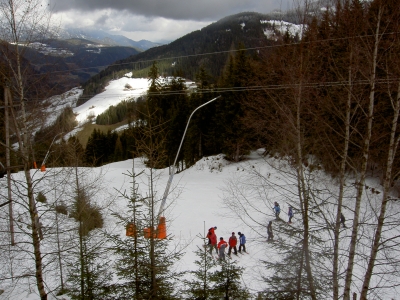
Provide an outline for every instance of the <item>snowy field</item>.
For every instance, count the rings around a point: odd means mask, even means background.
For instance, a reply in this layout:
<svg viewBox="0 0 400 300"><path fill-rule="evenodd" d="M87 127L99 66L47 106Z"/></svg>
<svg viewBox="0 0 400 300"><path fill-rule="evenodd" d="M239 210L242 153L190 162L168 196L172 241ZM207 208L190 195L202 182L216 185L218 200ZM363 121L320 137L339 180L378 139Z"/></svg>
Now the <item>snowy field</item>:
<svg viewBox="0 0 400 300"><path fill-rule="evenodd" d="M291 169L284 162L273 158L264 159L258 151L251 154L246 161L239 163L229 163L220 156L204 158L188 169L175 175L165 214L167 221L167 233L173 240L170 247L184 250L185 254L176 267L180 270L194 270L196 257L194 251L203 243L201 238L209 227L217 226L217 236L228 239L232 231L245 233L247 240L246 246L249 254L233 257L239 265L246 268L241 281L253 292L262 290L265 286L261 279L261 274L268 275L270 271L265 269L259 260L275 260L281 256L272 248L272 244L266 241L266 228L268 221L272 220L274 224L275 243L290 241L291 237L286 234L287 209L289 204L294 205L293 196L295 192L295 185L288 173ZM126 160L101 167L90 169L86 180L97 179L101 185L95 196L97 203L103 208L106 221L103 230L125 236L125 228L118 224L112 213L126 211L126 200L117 196L118 191L129 191L131 179L124 174L132 172L133 160ZM50 169L43 173L34 171L33 178L38 183L37 188L48 196L48 206L39 204L39 210L43 211L54 202L54 193L63 199L72 201L71 191L65 190L52 191L58 182L71 180L71 187L74 178L68 175L68 170ZM23 279L18 282L1 282L0 288L6 291L0 299L39 299L36 290L34 278ZM157 170L158 178L156 182L157 198L161 198L169 176L168 169ZM363 207L363 219L371 218L373 202L371 198L375 194L367 193L368 200ZM335 192L335 188L330 178L320 173L318 184ZM353 193L349 188L344 212L350 222ZM275 221L272 208L274 201L278 201L282 209L281 217L282 221ZM48 272L45 279L49 289L57 285L53 272ZM137 182L142 193L147 191L147 178L144 173ZM51 227L51 212L43 213L42 220L45 226ZM136 174L146 169L139 157L134 163ZM350 231L342 230L343 239L342 252L347 250L347 243ZM243 194L239 198L242 208L233 200L231 192L241 190ZM326 239L326 247L332 247L332 243L327 232L322 232L321 237ZM299 216L296 211L292 226L301 227ZM327 216L334 216L333 206L327 205L325 211ZM27 261L21 266L32 271L33 260ZM42 245L45 251L51 249L45 237ZM1 179L1 193L5 196L5 180ZM374 179L368 182L370 187L380 188ZM23 173L13 174L14 179L23 179ZM367 227L363 227L364 235L373 234ZM6 214L6 208L2 207L0 212L3 219ZM48 299L67 299L65 296L58 298L50 294ZM17 234L15 240L20 241L27 238ZM367 245L359 247L360 253L368 249ZM65 218L65 226L72 223L71 219ZM17 214L19 218L28 218L27 214ZM328 202L333 201L328 193L325 200ZM244 214L244 209L248 212L248 216ZM82 168L82 172L89 171ZM17 274L21 270L14 270ZM244 217L239 219L238 214ZM3 239L8 237L3 235Z"/></svg>

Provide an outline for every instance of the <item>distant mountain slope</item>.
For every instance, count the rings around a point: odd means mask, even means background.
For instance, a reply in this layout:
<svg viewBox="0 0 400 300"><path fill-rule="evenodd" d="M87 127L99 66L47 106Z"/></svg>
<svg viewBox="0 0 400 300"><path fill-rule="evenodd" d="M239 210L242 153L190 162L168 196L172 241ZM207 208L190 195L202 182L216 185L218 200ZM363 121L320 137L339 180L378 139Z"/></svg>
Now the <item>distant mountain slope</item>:
<svg viewBox="0 0 400 300"><path fill-rule="evenodd" d="M162 44L152 42L147 40L134 41L124 36L120 35L113 35L101 30L90 28L71 28L69 29L64 29L58 33L58 38L63 39L71 39L76 38L89 40L97 43L104 44L112 46L120 46L133 47L138 49L142 51L149 49L153 47L159 46Z"/></svg>
<svg viewBox="0 0 400 300"><path fill-rule="evenodd" d="M120 77L125 71L135 71L146 70L153 61L159 61L159 71L166 75L170 75L174 72L179 71L183 72L182 76L193 80L202 65L210 75L215 78L220 76L229 56L229 50L237 49L241 45L246 48L253 48L262 47L274 44L284 33L287 29L291 33L290 23L285 22L284 26L280 26L280 20L293 20L290 16L281 14L277 15L268 15L251 12L245 12L238 14L226 17L200 30L195 31L182 37L167 45L152 48L137 55L118 61L114 65L107 68L86 82L83 86L85 90L83 95L92 95L101 92L111 77L119 73ZM147 72L143 72L140 76L146 76Z"/></svg>
<svg viewBox="0 0 400 300"><path fill-rule="evenodd" d="M43 74L47 73L51 74L50 79L54 87L57 86L57 90L62 92L81 84L100 71L116 61L138 54L139 50L131 47L113 46L106 46L82 39L58 40L46 40L40 43L36 42L31 44L25 49L24 56L30 62L37 72Z"/></svg>

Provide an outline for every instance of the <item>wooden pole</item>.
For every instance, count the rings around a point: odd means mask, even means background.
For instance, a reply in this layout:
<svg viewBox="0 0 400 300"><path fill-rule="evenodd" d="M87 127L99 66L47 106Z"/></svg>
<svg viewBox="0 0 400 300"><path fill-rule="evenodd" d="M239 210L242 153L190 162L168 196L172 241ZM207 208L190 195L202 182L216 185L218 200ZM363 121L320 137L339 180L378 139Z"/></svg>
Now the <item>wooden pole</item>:
<svg viewBox="0 0 400 300"><path fill-rule="evenodd" d="M11 167L10 156L10 146L9 123L9 115L8 102L8 98L10 94L8 83L6 83L4 87L4 91L5 113L5 122L6 156L6 161L7 179L8 189L9 211L9 221L11 244L13 247L15 244L14 234L13 213L12 201L11 186L11 170L10 165Z"/></svg>

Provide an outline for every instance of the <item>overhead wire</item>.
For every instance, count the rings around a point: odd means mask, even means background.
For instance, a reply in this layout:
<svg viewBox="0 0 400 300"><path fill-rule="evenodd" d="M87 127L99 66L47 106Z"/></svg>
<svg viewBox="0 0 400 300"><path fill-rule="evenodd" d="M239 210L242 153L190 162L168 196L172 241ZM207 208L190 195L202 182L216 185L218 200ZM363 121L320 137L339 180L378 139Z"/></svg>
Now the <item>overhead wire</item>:
<svg viewBox="0 0 400 300"><path fill-rule="evenodd" d="M290 89L299 87L300 85L305 88L314 88L318 87L322 88L325 87L344 86L348 85L348 81L336 81L332 82L312 82L299 84L297 83L290 84L272 85L254 86L218 88L201 89L197 89L192 93L214 93L235 92L258 91L267 90ZM189 93L188 90L172 91L165 90L158 92L147 92L146 95L157 95L161 96L176 95L185 95ZM96 96L99 98L106 98L114 96L126 97L130 97L141 96L134 93L130 94L121 95L120 93L108 93L103 96L101 94L97 94L87 95L88 99ZM393 78L391 79L387 79L375 80L375 83L388 83L395 82L399 78ZM369 80L359 80L357 81L353 81L351 85L363 85L371 83Z"/></svg>
<svg viewBox="0 0 400 300"><path fill-rule="evenodd" d="M55 71L46 72L45 74L53 74L65 73L73 71L78 71L90 69L95 68L105 68L109 67L127 65L147 63L151 63L155 61L160 62L158 61L176 60L185 58L189 58L220 54L233 53L241 51L251 51L256 50L271 49L281 47L294 46L302 44L308 44L324 42L329 42L343 40L359 38L375 37L377 34L366 34L340 38L334 38L324 39L309 41L303 41L297 42L272 45L234 49L218 51L202 53L168 57L162 58L143 60L134 61L114 64L94 66L82 68L78 68L65 70ZM391 32L387 33L382 33L377 35L381 37L385 35L391 35L400 33L400 32ZM33 74L33 76L43 76L44 74Z"/></svg>
<svg viewBox="0 0 400 300"><path fill-rule="evenodd" d="M44 74L34 74L38 76L42 76L73 71L83 70L93 68L100 68L125 65L140 64L151 63L155 61L162 61L196 57L211 55L231 53L242 51L247 51L269 49L279 47L294 46L304 44L328 42L358 38L375 37L375 34L360 35L340 38L336 38L308 41L304 41L274 45L236 49L194 54L176 56L147 60L141 60L117 64L113 64L105 66L94 66L86 68L79 68L62 71L57 71L47 72ZM296 84L284 84L282 85L250 86L242 87L217 88L213 89L196 89L196 93L209 93L214 92L218 93L231 92L254 91L292 88L296 87ZM347 85L346 81L338 81L336 82L319 82L303 84L304 87L309 87ZM188 94L187 89L182 91L165 91L153 93L147 91L146 95L177 95ZM134 93L122 95L120 93L116 94L108 93L103 97L119 96L127 98L128 97L142 96ZM87 94L79 98L82 99L90 99L96 96L100 97L101 93L97 94ZM397 79L383 79L385 80L375 81L381 83L390 82ZM398 34L399 32L390 32L388 33L381 33L380 36ZM30 99L30 102L35 101L42 101L49 98L36 98L34 99ZM356 83L352 84L366 84L370 82L367 80L361 80Z"/></svg>

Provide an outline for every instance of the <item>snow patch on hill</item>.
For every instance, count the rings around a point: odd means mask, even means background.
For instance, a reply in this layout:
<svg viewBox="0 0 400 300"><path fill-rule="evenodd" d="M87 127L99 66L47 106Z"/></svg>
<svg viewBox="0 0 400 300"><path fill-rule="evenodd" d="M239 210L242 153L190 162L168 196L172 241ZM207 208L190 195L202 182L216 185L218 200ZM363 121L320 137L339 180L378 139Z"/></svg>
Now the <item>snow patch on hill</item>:
<svg viewBox="0 0 400 300"><path fill-rule="evenodd" d="M122 101L127 100L134 100L141 96L145 95L150 85L149 79L145 78L132 78L132 72L125 74L122 78L110 81L104 92L96 95L86 102L78 107L73 108L77 116L76 118L79 124L80 125L92 121L100 114L107 110L111 105L115 106ZM173 79L173 77L160 77L159 79L162 84L170 83ZM189 90L195 88L195 83L191 81L185 81L185 85Z"/></svg>
<svg viewBox="0 0 400 300"><path fill-rule="evenodd" d="M261 25L262 24L268 24L272 26L272 29L264 29L264 34L268 37L273 36L272 32L275 30L279 32L283 35L288 31L290 35L294 37L294 36L299 35L300 38L305 28L304 25L299 25L291 23L285 21L273 20L260 20Z"/></svg>

